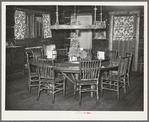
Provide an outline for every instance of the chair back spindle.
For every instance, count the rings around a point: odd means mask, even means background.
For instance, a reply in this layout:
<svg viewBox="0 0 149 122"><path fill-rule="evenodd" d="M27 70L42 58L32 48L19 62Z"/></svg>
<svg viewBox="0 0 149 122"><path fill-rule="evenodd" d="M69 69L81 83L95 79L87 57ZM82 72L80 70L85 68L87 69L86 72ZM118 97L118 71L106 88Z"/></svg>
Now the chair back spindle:
<svg viewBox="0 0 149 122"><path fill-rule="evenodd" d="M100 61L98 60L93 60L89 61L81 61L80 64L80 76L81 80L95 80L99 78L100 71L101 65L101 59Z"/></svg>
<svg viewBox="0 0 149 122"><path fill-rule="evenodd" d="M105 56L110 59L110 62L112 62L116 60L118 56L118 51L116 50L117 51L111 50L106 50L105 52Z"/></svg>
<svg viewBox="0 0 149 122"><path fill-rule="evenodd" d="M39 68L39 74L40 78L54 79L54 68L51 66L52 67L44 65L40 65Z"/></svg>
<svg viewBox="0 0 149 122"><path fill-rule="evenodd" d="M33 59L33 60L34 63L38 62L39 58L43 58L42 52L40 51L32 51Z"/></svg>
<svg viewBox="0 0 149 122"><path fill-rule="evenodd" d="M38 61L39 65L38 69L39 67L39 74L40 78L54 79L55 72L54 65L54 61L53 60L43 59L39 59Z"/></svg>
<svg viewBox="0 0 149 122"><path fill-rule="evenodd" d="M129 58L128 69L128 73L130 73L132 69L132 61L133 55L131 51L131 53L127 53L125 50L125 56Z"/></svg>
<svg viewBox="0 0 149 122"><path fill-rule="evenodd" d="M30 64L29 55L27 52L26 52L25 52L27 60L26 58L27 62L28 70L29 75L31 72Z"/></svg>

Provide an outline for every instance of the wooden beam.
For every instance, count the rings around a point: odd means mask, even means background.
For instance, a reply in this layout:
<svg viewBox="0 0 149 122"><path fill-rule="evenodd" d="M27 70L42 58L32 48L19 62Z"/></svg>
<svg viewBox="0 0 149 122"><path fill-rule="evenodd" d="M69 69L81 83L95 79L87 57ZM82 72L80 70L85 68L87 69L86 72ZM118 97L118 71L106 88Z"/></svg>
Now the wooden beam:
<svg viewBox="0 0 149 122"><path fill-rule="evenodd" d="M53 29L105 29L106 27L106 25L51 25L50 28Z"/></svg>
<svg viewBox="0 0 149 122"><path fill-rule="evenodd" d="M110 22L109 35L109 50L112 50L112 46L113 36L113 20L114 16L112 15L110 15Z"/></svg>
<svg viewBox="0 0 149 122"><path fill-rule="evenodd" d="M128 16L128 14L132 15L133 14L140 14L140 11L115 11L113 12L109 12L110 15L118 15L127 14Z"/></svg>

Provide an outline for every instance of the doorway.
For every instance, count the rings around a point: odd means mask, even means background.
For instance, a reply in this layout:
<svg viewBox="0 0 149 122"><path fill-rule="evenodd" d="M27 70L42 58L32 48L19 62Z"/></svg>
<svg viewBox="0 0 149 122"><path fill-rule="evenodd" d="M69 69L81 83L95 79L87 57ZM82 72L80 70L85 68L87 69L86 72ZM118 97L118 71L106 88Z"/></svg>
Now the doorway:
<svg viewBox="0 0 149 122"><path fill-rule="evenodd" d="M122 11L120 12L110 12L110 25L109 42L109 49L112 50L117 50L119 55L120 56L124 56L124 53L125 51L129 53L132 52L133 54L132 69L135 71L137 71L138 67L138 58L139 40L139 32L140 16L140 12L138 11Z"/></svg>

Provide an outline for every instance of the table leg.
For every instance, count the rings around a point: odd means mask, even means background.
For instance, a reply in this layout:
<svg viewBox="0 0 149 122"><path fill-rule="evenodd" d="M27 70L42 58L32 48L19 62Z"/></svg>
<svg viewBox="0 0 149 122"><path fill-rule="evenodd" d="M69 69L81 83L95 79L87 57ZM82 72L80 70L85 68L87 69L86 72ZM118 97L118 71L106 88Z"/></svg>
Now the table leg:
<svg viewBox="0 0 149 122"><path fill-rule="evenodd" d="M95 86L92 85L91 88L93 91L95 88ZM94 92L91 92L91 97L95 96L94 95Z"/></svg>
<svg viewBox="0 0 149 122"><path fill-rule="evenodd" d="M62 74L69 80L73 83L75 82L67 76L65 72L64 74L62 71Z"/></svg>
<svg viewBox="0 0 149 122"><path fill-rule="evenodd" d="M75 74L71 73L70 72L72 79L69 77L68 77L66 73L62 72L63 76L65 77L74 84L74 97L76 97L76 91L78 91L78 88L76 84L76 80L80 79L79 78L79 74Z"/></svg>

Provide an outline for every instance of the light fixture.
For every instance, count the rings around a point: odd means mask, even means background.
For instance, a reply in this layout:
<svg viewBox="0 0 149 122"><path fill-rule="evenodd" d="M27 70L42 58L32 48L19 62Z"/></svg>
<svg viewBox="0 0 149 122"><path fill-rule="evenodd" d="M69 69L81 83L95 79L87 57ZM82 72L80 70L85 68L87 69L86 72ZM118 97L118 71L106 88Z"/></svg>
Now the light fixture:
<svg viewBox="0 0 149 122"><path fill-rule="evenodd" d="M58 4L56 7L56 20L55 25L51 25L50 28L53 29L73 29L77 30L84 29L96 29L94 30L98 29L102 29L106 28L106 26L105 21L102 21L102 13L103 15L102 11L102 7L101 6L100 21L98 21L96 20L97 16L97 8L95 5L94 12L94 23L90 25L83 25L78 22L80 21L77 21L77 14L76 10L77 12L76 6L74 6L74 13L71 17L71 20L70 25L66 24L64 24L60 25L59 22Z"/></svg>
<svg viewBox="0 0 149 122"><path fill-rule="evenodd" d="M95 5L94 12L94 24L96 24L96 13L97 9Z"/></svg>
<svg viewBox="0 0 149 122"><path fill-rule="evenodd" d="M100 20L102 23L102 13L103 15L102 10L102 6L100 7L101 9L100 16Z"/></svg>
<svg viewBox="0 0 149 122"><path fill-rule="evenodd" d="M56 7L56 21L55 25L59 25L59 18L58 15L59 17L58 10L58 4Z"/></svg>

